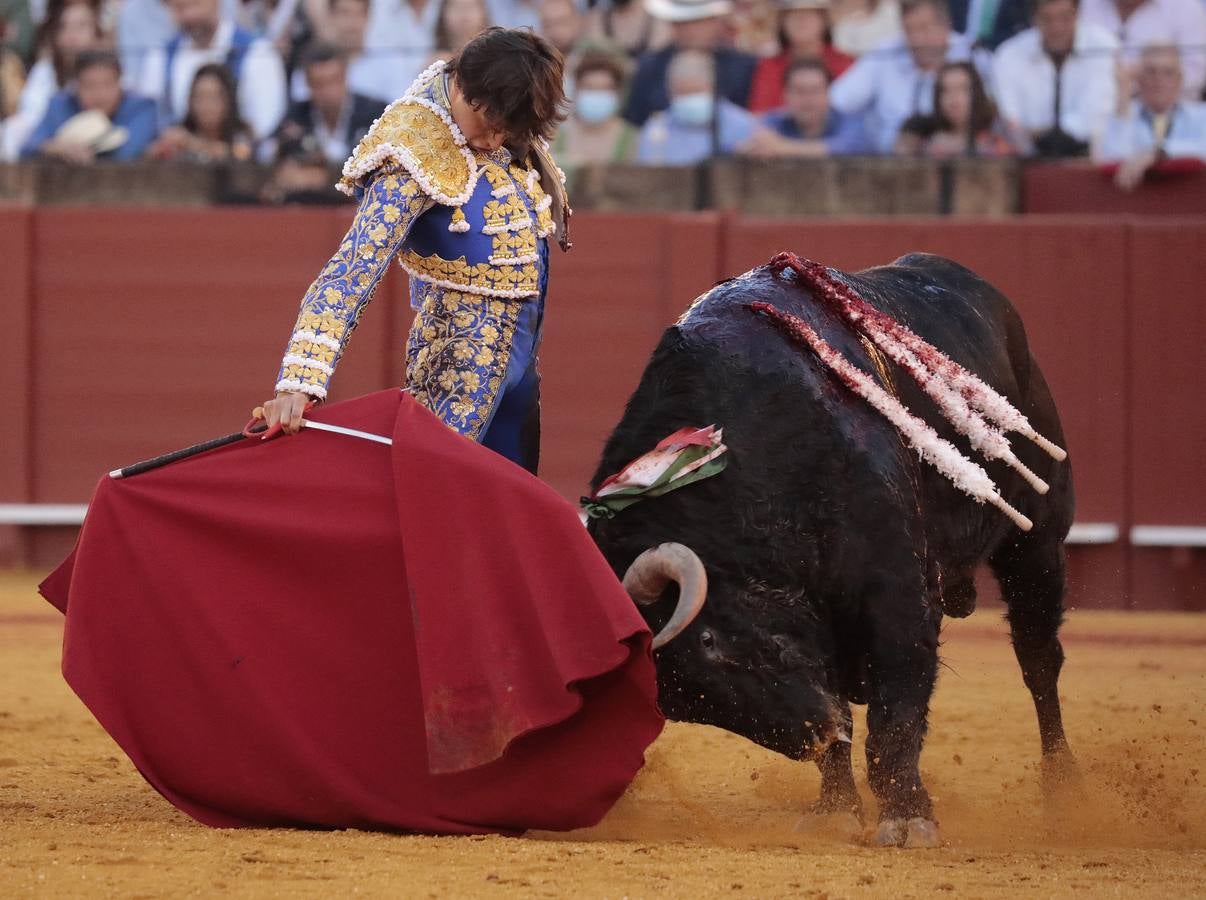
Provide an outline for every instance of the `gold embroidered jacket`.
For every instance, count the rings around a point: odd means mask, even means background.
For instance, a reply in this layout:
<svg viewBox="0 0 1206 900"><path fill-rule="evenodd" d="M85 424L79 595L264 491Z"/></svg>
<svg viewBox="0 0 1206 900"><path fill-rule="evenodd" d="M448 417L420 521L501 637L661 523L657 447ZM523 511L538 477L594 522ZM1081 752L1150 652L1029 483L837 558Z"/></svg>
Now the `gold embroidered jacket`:
<svg viewBox="0 0 1206 900"><path fill-rule="evenodd" d="M540 169L557 172L543 147L538 165L520 165L507 155L482 157L470 150L450 115L442 62L421 75L407 94L385 111L345 164L339 189L361 199L355 218L338 250L305 293L276 384L277 391L300 391L322 399L349 338L392 258L410 274L411 304L419 311L408 347L408 383L418 399L462 432L476 436L507 366L509 325L516 317L516 305L543 298L547 279L547 238L554 233L553 201L541 184ZM562 184L553 187L563 203Z"/></svg>

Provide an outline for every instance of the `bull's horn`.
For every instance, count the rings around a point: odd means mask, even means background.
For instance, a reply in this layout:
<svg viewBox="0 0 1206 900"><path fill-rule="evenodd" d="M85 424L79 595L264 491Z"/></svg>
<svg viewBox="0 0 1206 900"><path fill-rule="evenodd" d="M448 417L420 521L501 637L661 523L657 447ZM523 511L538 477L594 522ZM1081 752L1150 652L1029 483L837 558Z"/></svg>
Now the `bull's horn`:
<svg viewBox="0 0 1206 900"><path fill-rule="evenodd" d="M653 640L653 649L659 649L683 631L697 616L705 603L707 594L707 575L701 560L689 547L676 543L664 543L641 554L629 567L623 579L623 584L633 601L640 605L648 605L657 601L668 584L673 581L679 585L679 598L674 614Z"/></svg>

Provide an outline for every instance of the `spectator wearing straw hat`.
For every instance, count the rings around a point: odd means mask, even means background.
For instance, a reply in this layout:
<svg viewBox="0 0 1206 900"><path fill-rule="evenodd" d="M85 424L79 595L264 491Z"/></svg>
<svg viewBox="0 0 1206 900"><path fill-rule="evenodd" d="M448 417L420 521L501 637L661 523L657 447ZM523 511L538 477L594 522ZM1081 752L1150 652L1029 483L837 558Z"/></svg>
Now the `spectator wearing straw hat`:
<svg viewBox="0 0 1206 900"><path fill-rule="evenodd" d="M627 57L594 48L583 54L573 73L574 88L572 114L559 128L551 148L555 157L568 172L584 165L631 162L636 152L637 135L634 128L620 116L620 105L627 72Z"/></svg>
<svg viewBox="0 0 1206 900"><path fill-rule="evenodd" d="M78 164L87 164L99 159L126 161L137 159L155 138L158 128L155 101L122 90L120 63L116 55L108 51L95 50L82 52L75 63L73 86L56 94L49 105L46 114L20 153L23 159L39 156L53 156Z"/></svg>
<svg viewBox="0 0 1206 900"><path fill-rule="evenodd" d="M625 119L638 126L643 125L652 113L666 109L671 102L667 75L671 62L680 51L695 51L712 55L715 66L715 95L741 107L747 106L756 59L724 45L725 19L732 11L732 0L646 0L646 7L652 16L669 23L671 30L671 43L660 50L644 54L640 59L624 113Z"/></svg>
<svg viewBox="0 0 1206 900"><path fill-rule="evenodd" d="M779 109L784 103L784 85L789 67L794 61L817 60L823 64L831 80L843 74L855 60L837 49L830 42L830 0L778 0L778 29L780 52L759 62L754 74L748 108L756 113Z"/></svg>

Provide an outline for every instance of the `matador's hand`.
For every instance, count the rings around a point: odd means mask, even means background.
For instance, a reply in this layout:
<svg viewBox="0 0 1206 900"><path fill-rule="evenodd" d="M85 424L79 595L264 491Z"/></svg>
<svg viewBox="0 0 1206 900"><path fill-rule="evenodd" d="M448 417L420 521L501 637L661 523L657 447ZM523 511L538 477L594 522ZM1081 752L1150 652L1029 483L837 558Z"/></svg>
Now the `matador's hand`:
<svg viewBox="0 0 1206 900"><path fill-rule="evenodd" d="M313 398L306 394L298 392L279 392L274 399L268 401L254 411L252 415L254 419L263 419L268 427L268 433L272 433L275 426L279 425L282 432L291 435L301 430L303 414L313 402Z"/></svg>

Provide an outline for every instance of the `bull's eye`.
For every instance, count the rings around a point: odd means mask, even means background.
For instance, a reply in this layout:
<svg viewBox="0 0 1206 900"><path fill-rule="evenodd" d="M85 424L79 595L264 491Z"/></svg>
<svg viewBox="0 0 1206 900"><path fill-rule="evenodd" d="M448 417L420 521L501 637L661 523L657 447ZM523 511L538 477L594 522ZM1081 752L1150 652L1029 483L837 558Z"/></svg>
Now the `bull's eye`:
<svg viewBox="0 0 1206 900"><path fill-rule="evenodd" d="M700 643L705 650L709 650L713 649L715 645L715 641L714 637L710 631L704 630L700 635Z"/></svg>

